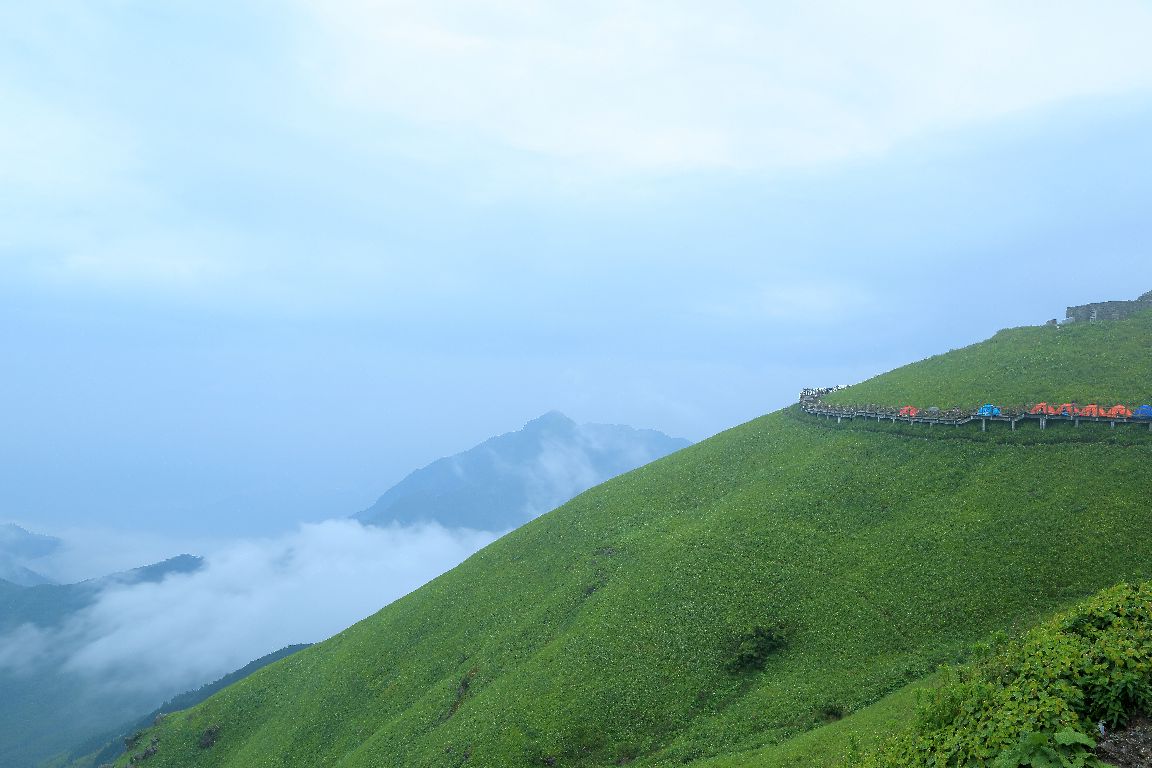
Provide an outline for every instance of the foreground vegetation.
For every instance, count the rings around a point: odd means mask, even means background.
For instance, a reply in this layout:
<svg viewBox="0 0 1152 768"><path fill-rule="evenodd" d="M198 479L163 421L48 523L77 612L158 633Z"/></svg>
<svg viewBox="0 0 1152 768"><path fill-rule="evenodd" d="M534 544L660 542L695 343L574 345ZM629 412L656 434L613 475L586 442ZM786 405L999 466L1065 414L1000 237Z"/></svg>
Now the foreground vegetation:
<svg viewBox="0 0 1152 768"><path fill-rule="evenodd" d="M775 746L701 762L700 768L927 768L970 765L1018 766L1095 765L1091 751L1103 728L1107 734L1125 726L1136 714L1152 711L1152 581L1137 585L1120 584L1051 617L1016 639L1001 631L971 648L972 662L942 668L940 672L910 684L851 716Z"/></svg>
<svg viewBox="0 0 1152 768"><path fill-rule="evenodd" d="M140 749L156 741L149 766L505 766L684 765L771 765L771 755L793 755L795 765L827 743L813 737L863 716L858 711L953 661L993 632L1028 627L1060 607L1120 581L1152 578L1152 515L1146 492L1152 485L1152 444L1049 439L1037 442L935 439L894 430L834 429L787 411L760 418L588 492L487 547L457 568L328 641L277 663L144 734ZM869 395L866 400L950 403L944 398L996 399L998 385L1035 372L1040 377L1032 389L1016 383L1001 399L1089 398L1101 383L1115 382L1114 400L1148 400L1152 365L1152 329L1145 318L1075 330L1077 344L1048 345L1025 371L1019 362L1049 329L1024 329L962 351L963 366L944 356L899 371L900 396ZM936 377L980 360L981 395ZM1107 357L1094 354L1122 326L1141 338ZM877 742L890 728L883 714L888 698L871 709ZM869 383L874 394L888 386L882 377Z"/></svg>
<svg viewBox="0 0 1152 768"><path fill-rule="evenodd" d="M1001 768L1029 765L1076 766L1095 763L1091 753L1101 732L1125 725L1134 713L1152 711L1152 581L1138 586L1121 584L1070 611L1059 614L1017 641L990 650L987 656L969 666L950 671L942 684L931 691L919 708L914 727L887 742L860 763L866 768L921 768L991 764Z"/></svg>

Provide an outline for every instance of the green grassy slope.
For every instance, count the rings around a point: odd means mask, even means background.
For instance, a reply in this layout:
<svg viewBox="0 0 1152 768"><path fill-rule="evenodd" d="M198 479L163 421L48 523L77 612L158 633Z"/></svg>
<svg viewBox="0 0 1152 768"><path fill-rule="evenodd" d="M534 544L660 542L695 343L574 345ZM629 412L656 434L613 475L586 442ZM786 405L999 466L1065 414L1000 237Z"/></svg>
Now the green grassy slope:
<svg viewBox="0 0 1152 768"><path fill-rule="evenodd" d="M931 691L940 684L940 673L935 673L922 679L912 682L859 711L780 743L749 751L724 755L692 763L697 768L856 768L862 757L867 751L876 749L895 734L901 733L915 717L922 695Z"/></svg>
<svg viewBox="0 0 1152 768"><path fill-rule="evenodd" d="M1011 405L1045 401L1111 404L1119 401L1130 405L1149 403L1152 396L1152 310L1121 322L1014 328L1000 332L988 341L912 364L830 395L825 399L831 403L865 403L972 408L989 401Z"/></svg>
<svg viewBox="0 0 1152 768"><path fill-rule="evenodd" d="M1152 582L1114 585L1069 609L1053 614L1017 638L1000 632L974 647L968 663L943 667L938 673L914 682L847 717L775 746L698 762L699 768L871 768L982 764L1021 744L1059 751L1072 765L1089 744L1083 739L1056 735L1071 728L1094 742L1100 721L1110 729L1121 727L1152 704ZM1042 764L1065 765L1057 759Z"/></svg>
<svg viewBox="0 0 1152 768"><path fill-rule="evenodd" d="M752 421L586 493L496 542L444 576L325 643L278 663L167 722L154 732L160 745L149 766L555 766L675 764L781 744L841 713L853 712L929 672L993 630L1031 623L1058 606L1118 581L1152 576L1151 445L1059 440L1036 443L933 439L874 428L830 428L791 409ZM1118 400L1148 399L1152 328L1140 317L1123 325L1140 337L1122 352L1096 359L1093 334L1110 339L1116 328L1100 325L1075 330L1080 344L1047 346L1031 372L1069 399L1110 381ZM1003 382L1005 400L1031 396L1017 380L1021 353L1031 354L1048 329L1024 329L951 355L979 356L988 391ZM893 373L907 383L895 401L969 398L969 384L936 382L935 376L956 367L944 356ZM784 625L788 643L758 670L732 672L740 641L752 627ZM220 727L212 747L196 745L210 726Z"/></svg>

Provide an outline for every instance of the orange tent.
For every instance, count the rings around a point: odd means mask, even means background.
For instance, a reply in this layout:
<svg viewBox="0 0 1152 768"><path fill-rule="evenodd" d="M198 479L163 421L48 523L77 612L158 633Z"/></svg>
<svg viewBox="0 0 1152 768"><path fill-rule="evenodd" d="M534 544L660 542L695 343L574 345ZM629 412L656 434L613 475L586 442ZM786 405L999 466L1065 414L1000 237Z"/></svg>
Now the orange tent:
<svg viewBox="0 0 1152 768"><path fill-rule="evenodd" d="M919 412L918 408L914 406L904 406L899 409L898 415L902 417L916 417Z"/></svg>
<svg viewBox="0 0 1152 768"><path fill-rule="evenodd" d="M1097 417L1106 415L1106 410L1101 408L1095 404L1091 404L1078 409L1077 408L1076 415L1090 417Z"/></svg>
<svg viewBox="0 0 1152 768"><path fill-rule="evenodd" d="M1114 418L1128 418L1132 416L1132 410L1123 405L1118 404L1107 410L1104 415Z"/></svg>

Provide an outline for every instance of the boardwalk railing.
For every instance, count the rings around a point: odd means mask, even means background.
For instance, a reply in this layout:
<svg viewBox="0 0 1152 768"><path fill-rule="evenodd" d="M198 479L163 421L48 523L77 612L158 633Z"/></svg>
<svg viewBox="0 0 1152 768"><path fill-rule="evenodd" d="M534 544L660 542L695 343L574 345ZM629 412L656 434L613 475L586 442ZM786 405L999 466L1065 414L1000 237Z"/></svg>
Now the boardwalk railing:
<svg viewBox="0 0 1152 768"><path fill-rule="evenodd" d="M997 415L981 415L977 409L970 412L962 412L954 410L935 412L921 410L916 415L900 414L901 409L879 406L846 406L823 403L823 396L838 388L808 389L802 391L800 401L801 410L810 415L827 419L835 418L837 422L856 419L922 424L930 426L939 425L958 427L976 421L981 422L981 431L987 431L989 422L1007 422L1013 431L1021 420L1037 420L1041 429L1046 429L1049 422L1070 422L1077 428L1081 422L1107 422L1113 430L1117 424L1135 424L1146 425L1152 432L1152 420L1129 417L1089 416L1076 414L1056 415L1023 411Z"/></svg>

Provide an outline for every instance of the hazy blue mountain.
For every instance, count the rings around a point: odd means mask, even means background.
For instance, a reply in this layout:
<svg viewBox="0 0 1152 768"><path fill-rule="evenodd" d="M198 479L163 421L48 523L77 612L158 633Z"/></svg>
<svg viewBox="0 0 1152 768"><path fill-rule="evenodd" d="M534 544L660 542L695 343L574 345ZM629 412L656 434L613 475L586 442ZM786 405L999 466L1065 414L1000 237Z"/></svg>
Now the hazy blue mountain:
<svg viewBox="0 0 1152 768"><path fill-rule="evenodd" d="M96 579L66 585L50 584L22 586L11 583L0 586L0 635L22 625L31 624L40 629L57 628L73 614L91 604L100 589L112 583L128 584L160 581L169 574L193 572L202 566L202 558L185 554L158 563Z"/></svg>
<svg viewBox="0 0 1152 768"><path fill-rule="evenodd" d="M203 566L203 558L188 554L181 554L163 561L99 579L97 583L105 583L111 581L128 584L153 582L158 583L171 574L195 572Z"/></svg>
<svg viewBox="0 0 1152 768"><path fill-rule="evenodd" d="M0 580L0 692L0 765L9 768L28 768L80 741L129 721L155 705L155 701L141 700L140 695L112 687L65 668L61 661L68 654L70 637L65 628L69 620L93 603L103 586L159 581L171 574L193 572L202 566L201 558L183 554L163 562L75 584L21 586Z"/></svg>
<svg viewBox="0 0 1152 768"><path fill-rule="evenodd" d="M11 558L0 556L0 579L21 586L33 586L54 583L51 579L16 562Z"/></svg>
<svg viewBox="0 0 1152 768"><path fill-rule="evenodd" d="M0 579L22 586L29 586L54 583L46 577L29 567L30 561L50 554L60 546L61 541L54 537L32 533L17 525L9 523L0 525Z"/></svg>
<svg viewBox="0 0 1152 768"><path fill-rule="evenodd" d="M41 557L50 554L60 546L61 542L58 538L40 534L32 533L14 523L0 524L0 552L13 556L28 558Z"/></svg>
<svg viewBox="0 0 1152 768"><path fill-rule="evenodd" d="M686 439L669 437L661 432L618 425L590 424L579 425L555 410L527 423L521 430L494 437L462 453L442 459L412 473L381 496L374 505L356 515L360 521L374 525L405 524L435 521L447 527L464 527L486 530L502 530L514 527L565 502L589 488L690 445Z"/></svg>

